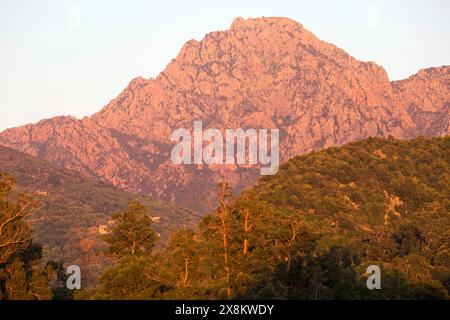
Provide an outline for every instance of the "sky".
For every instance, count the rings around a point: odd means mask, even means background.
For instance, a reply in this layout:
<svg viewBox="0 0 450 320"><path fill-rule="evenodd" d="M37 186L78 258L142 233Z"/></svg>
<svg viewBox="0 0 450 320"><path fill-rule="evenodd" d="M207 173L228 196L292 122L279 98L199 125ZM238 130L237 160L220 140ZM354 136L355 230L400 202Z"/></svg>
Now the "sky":
<svg viewBox="0 0 450 320"><path fill-rule="evenodd" d="M373 61L385 68L391 80L405 79L422 68L445 65L450 65L450 0L424 0L370 1L358 0L324 1L278 0L220 1L210 0L206 1L102 0L0 0L0 130L33 122L59 115L88 116L98 111L121 92L132 79L138 76L148 78L157 76L176 55L186 41L193 39L200 40L209 32L228 29L235 17L283 16L296 20L321 39L336 45L361 61Z"/></svg>

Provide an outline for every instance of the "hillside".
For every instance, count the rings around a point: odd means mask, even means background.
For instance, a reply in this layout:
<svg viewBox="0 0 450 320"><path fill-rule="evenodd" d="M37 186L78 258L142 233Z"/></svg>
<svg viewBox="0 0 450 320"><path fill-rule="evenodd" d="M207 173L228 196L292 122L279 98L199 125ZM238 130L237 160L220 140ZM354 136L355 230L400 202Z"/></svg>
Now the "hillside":
<svg viewBox="0 0 450 320"><path fill-rule="evenodd" d="M411 140L397 140L391 137L387 139L375 138L294 157L282 165L278 174L262 178L256 186L245 191L237 198L229 198L226 185L221 185L218 208L200 222L198 229L191 231L184 228L175 234L166 250L153 255L127 256L103 274L94 290L85 292L80 298L107 299L369 299L448 299L450 287L450 137L434 138L421 137ZM380 290L369 290L366 282L370 273L368 266L377 266L380 270Z"/></svg>
<svg viewBox="0 0 450 320"><path fill-rule="evenodd" d="M0 146L0 172L6 172L12 175L18 184L19 189L33 194L39 198L40 204L39 209L26 219L31 223L33 231L33 239L44 246L45 259L61 260L65 263L83 265L88 272L98 272L106 263L97 254L104 246L100 238L101 225L108 225L111 215L117 211L125 208L128 202L136 199L149 206L152 217L160 217L154 224L154 228L161 236L161 243L166 244L172 230L182 227L195 225L199 218L195 213L162 201L143 196L132 194L113 186L109 183L95 180L83 176L78 173L55 165L43 160Z"/></svg>
<svg viewBox="0 0 450 320"><path fill-rule="evenodd" d="M34 155L91 177L100 177L122 188L178 203L188 208L205 212L207 208L201 200L218 181L225 180L230 182L236 190L242 190L257 180L257 170L242 166L177 166L170 161L170 152L173 144L170 140L171 132L178 128L192 128L194 120L202 120L205 128L280 128L280 157L284 161L296 155L375 136L393 136L397 138L410 138L421 135L432 136L448 135L450 127L450 66L422 70L406 80L390 82L384 69L373 62L362 62L333 45L320 40L298 22L285 18L267 18L247 19L237 18L228 30L208 33L201 41L189 40L179 53L155 79L135 78L121 94L93 116L79 120L73 117L56 117L18 128L8 129L0 134L0 144Z"/></svg>
<svg viewBox="0 0 450 320"><path fill-rule="evenodd" d="M379 265L383 271L383 291L371 294L366 291L366 298L422 298L447 295L450 288L450 136L439 138L427 138L421 137L411 140L404 140L372 138L362 141L294 157L282 165L277 175L262 178L255 187L245 192L236 202L244 207L266 208L259 218L261 223L252 230L254 239L250 240L268 244L273 243L269 236L259 236L263 234L284 235L289 238L289 231L284 231L280 228L297 230L298 243L313 237L313 255L319 255L339 247L349 249L350 265L360 276L364 275L366 266L370 264ZM303 261L304 251L292 252L289 259ZM351 297L352 293L334 291L333 295ZM352 283L342 283L349 291ZM294 295L305 296L300 289ZM364 285L364 278L354 283ZM339 270L344 276L344 267L340 265ZM285 252L274 246L274 252Z"/></svg>

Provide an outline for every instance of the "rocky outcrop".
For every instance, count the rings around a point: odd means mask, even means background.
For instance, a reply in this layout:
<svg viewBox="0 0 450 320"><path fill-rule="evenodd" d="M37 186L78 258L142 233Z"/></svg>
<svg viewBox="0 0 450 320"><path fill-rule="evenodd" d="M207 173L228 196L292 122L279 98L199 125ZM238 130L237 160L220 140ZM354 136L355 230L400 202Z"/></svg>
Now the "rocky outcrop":
<svg viewBox="0 0 450 320"><path fill-rule="evenodd" d="M407 136L413 136L419 134L430 136L437 136L448 135L450 131L450 67L431 68L422 70L405 80L392 82L392 85L397 93L397 104L400 108L405 109L415 124L407 132Z"/></svg>

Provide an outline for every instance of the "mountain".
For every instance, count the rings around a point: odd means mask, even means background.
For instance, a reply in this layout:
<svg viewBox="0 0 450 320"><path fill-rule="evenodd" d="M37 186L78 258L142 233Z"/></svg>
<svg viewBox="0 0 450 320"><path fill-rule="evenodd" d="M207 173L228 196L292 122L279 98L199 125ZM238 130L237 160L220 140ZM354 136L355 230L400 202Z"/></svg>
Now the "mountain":
<svg viewBox="0 0 450 320"><path fill-rule="evenodd" d="M34 155L91 177L100 178L125 189L182 204L188 208L204 212L208 208L203 199L210 195L211 186L222 180L229 181L238 192L256 181L259 170L245 166L174 165L170 159L170 153L174 144L170 139L172 131L179 128L192 128L194 120L203 120L203 128L269 128L280 128L280 154L282 162L296 155L373 136L393 136L397 138L411 138L419 135L434 136L448 135L450 131L450 66L423 70L405 80L390 82L384 69L372 62L361 62L335 46L320 40L298 23L286 18L266 18L248 19L236 18L229 30L209 33L200 41L192 40L187 42L179 53L155 79L137 78L131 81L127 88L98 113L80 120L72 117L57 117L21 127L6 130L0 134L0 144Z"/></svg>
<svg viewBox="0 0 450 320"><path fill-rule="evenodd" d="M18 190L33 194L39 199L39 209L27 218L33 228L33 240L43 245L45 258L49 260L61 260L69 264L75 264L83 266L84 277L101 270L107 262L97 254L105 246L101 240L101 233L107 230L112 213L124 209L129 201L137 200L147 205L150 209L150 213L155 219L154 228L159 233L163 244L167 243L171 232L183 226L194 226L199 219L198 215L190 211L165 202L140 195L132 194L107 183L83 176L76 172L58 166L41 159L4 147L0 147L0 172L6 172L12 175L18 185Z"/></svg>

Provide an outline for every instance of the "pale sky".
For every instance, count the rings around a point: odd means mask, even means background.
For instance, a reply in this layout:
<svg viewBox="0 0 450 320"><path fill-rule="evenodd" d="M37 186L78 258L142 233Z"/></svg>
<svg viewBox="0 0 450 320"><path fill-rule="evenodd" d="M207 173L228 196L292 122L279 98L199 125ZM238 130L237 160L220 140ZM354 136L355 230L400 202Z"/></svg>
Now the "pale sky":
<svg viewBox="0 0 450 320"><path fill-rule="evenodd" d="M358 59L366 61L374 61L386 69L391 80L406 78L420 69L433 66L450 65L450 1L444 0L336 1L262 0L240 1L182 1L94 0L0 0L0 131L9 127L22 125L58 115L71 115L82 117L98 111L125 88L129 81L138 76L146 78L155 77L177 54L185 42L191 39L200 40L208 32L228 29L235 17L285 16L297 21L321 39L339 46Z"/></svg>

